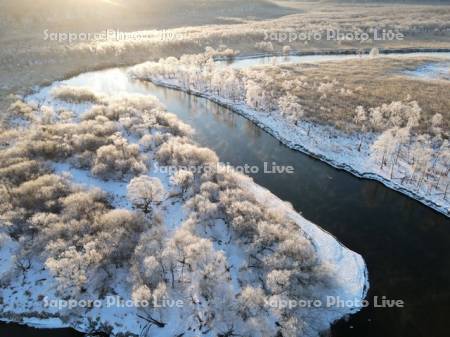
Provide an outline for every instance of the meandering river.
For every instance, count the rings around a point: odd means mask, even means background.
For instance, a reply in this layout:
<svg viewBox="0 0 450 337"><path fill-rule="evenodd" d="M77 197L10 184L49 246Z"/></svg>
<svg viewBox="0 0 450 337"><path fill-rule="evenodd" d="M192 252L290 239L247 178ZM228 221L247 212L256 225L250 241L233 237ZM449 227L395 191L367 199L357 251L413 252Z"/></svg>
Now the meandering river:
<svg viewBox="0 0 450 337"><path fill-rule="evenodd" d="M169 110L196 129L195 139L201 144L216 151L222 162L228 162L235 166L252 165L260 168L260 172L253 175L254 180L282 199L290 202L303 216L331 233L346 246L362 255L366 262L369 272L370 289L368 295L371 305L346 320L341 320L332 328L331 335L335 337L448 337L448 314L450 299L450 219L404 195L389 189L378 182L360 179L301 153L288 148L249 121L227 109L207 100L174 90L156 86L150 83L130 80L122 69L108 70L83 74L66 81L69 85L82 85L111 94L123 92L155 95ZM0 336L16 337L37 337L78 336L73 331L43 331L2 324L0 328ZM374 296L405 301L405 308L374 308L373 303ZM268 174L263 172L264 163L293 166L294 174ZM237 61L236 66L245 66L260 63L258 59Z"/></svg>

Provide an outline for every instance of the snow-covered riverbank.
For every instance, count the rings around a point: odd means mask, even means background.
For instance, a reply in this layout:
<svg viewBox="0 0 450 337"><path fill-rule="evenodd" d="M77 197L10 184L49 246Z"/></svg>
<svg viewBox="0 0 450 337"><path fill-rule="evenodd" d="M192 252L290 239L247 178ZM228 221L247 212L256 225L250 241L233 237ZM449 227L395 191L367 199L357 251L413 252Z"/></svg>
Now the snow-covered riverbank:
<svg viewBox="0 0 450 337"><path fill-rule="evenodd" d="M371 156L370 148L376 138L375 134L367 133L363 135L355 134L348 134L329 126L312 123L307 121L294 125L279 115L260 112L250 108L246 105L214 94L186 88L180 85L176 79L146 78L151 82L158 85L186 92L190 94L205 98L224 106L248 119L292 149L298 150L325 162L339 169L345 170L358 177L376 180L388 187L411 197L445 215L450 217L450 198L445 200L439 195L428 194L427 187L420 189L402 184L394 178L391 179L389 171L380 169L378 165ZM360 152L356 150L361 142Z"/></svg>

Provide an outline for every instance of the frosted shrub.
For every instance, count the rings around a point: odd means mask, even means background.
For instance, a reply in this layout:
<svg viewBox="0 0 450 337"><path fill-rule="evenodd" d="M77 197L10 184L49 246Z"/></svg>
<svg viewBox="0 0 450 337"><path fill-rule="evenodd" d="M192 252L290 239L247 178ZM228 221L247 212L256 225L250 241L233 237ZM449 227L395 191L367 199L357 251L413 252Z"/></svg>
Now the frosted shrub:
<svg viewBox="0 0 450 337"><path fill-rule="evenodd" d="M228 48L221 50L218 55L231 59L232 58L239 54L239 51L231 48Z"/></svg>
<svg viewBox="0 0 450 337"><path fill-rule="evenodd" d="M58 255L70 245L79 245L81 240L85 243L91 241L91 235L95 235L100 230L100 226L94 225L101 216L107 211L108 207L104 194L98 190L93 190L87 191L81 190L77 190L65 197L60 199L61 204L61 208L58 213L35 213L31 219L31 223L34 229L39 233L38 240L34 244L40 247L45 247L48 254L54 256Z"/></svg>
<svg viewBox="0 0 450 337"><path fill-rule="evenodd" d="M153 149L154 145L154 139L153 135L148 134L144 134L139 141L139 143L142 147L144 151L148 151Z"/></svg>
<svg viewBox="0 0 450 337"><path fill-rule="evenodd" d="M239 51L229 48L225 45L221 44L218 48L219 49L215 49L209 46L205 48L205 55L209 56L210 57L215 57L220 56L218 57L232 58L240 53L239 52Z"/></svg>
<svg viewBox="0 0 450 337"><path fill-rule="evenodd" d="M171 113L158 111L155 115L156 121L159 125L158 129L161 129L161 127L166 127L168 132L169 132L175 136L189 136L193 134L193 129L189 125L184 123L178 119L176 115Z"/></svg>
<svg viewBox="0 0 450 337"><path fill-rule="evenodd" d="M159 283L161 279L161 265L157 258L154 256L146 256L142 262L144 268L144 272L141 276L145 278L146 283L155 285Z"/></svg>
<svg viewBox="0 0 450 337"><path fill-rule="evenodd" d="M225 191L221 197L221 201L229 204L225 211L229 220L233 227L237 232L248 236L253 235L257 223L262 219L263 215L260 207L249 201L245 200L244 201L230 200L230 195L228 191Z"/></svg>
<svg viewBox="0 0 450 337"><path fill-rule="evenodd" d="M118 121L122 118L131 118L135 117L142 121L142 116L147 116L152 114L154 110L162 109L162 107L158 100L152 96L141 95L137 94L129 94L127 95L120 95L112 97L107 97L102 100L102 104L93 106L89 111L84 114L83 119L87 120L90 119L94 119L99 116L105 117L112 121Z"/></svg>
<svg viewBox="0 0 450 337"><path fill-rule="evenodd" d="M132 259L132 278L134 283L147 285L154 288L164 279L167 268L167 259L163 252L165 248L164 243L164 238L166 234L165 229L157 224L153 224L152 227L143 232L134 250L134 255Z"/></svg>
<svg viewBox="0 0 450 337"><path fill-rule="evenodd" d="M113 144L103 146L98 149L96 153L96 157L92 169L92 173L104 179L120 179L129 174L135 175L143 173L147 170L147 168L142 159L139 151L139 146L135 144L128 144L125 139L118 137L120 138L114 138Z"/></svg>
<svg viewBox="0 0 450 337"><path fill-rule="evenodd" d="M40 123L44 125L49 125L54 123L56 119L56 115L54 110L52 107L48 106L42 106L40 109Z"/></svg>
<svg viewBox="0 0 450 337"><path fill-rule="evenodd" d="M64 208L60 215L54 214L36 214L31 222L40 230L39 240L35 241L35 245L43 246L47 257L46 266L55 274L61 288L72 286L74 293L81 291L87 280L92 288L112 279L106 275L114 269L127 264L139 239L139 234L148 228L148 223L137 214L126 210L108 210L100 192L95 190L78 192L65 198L63 202ZM71 274L71 270L79 275L75 277ZM68 273L64 273L64 268L68 269ZM106 271L105 275L101 270Z"/></svg>
<svg viewBox="0 0 450 337"><path fill-rule="evenodd" d="M54 97L63 101L74 103L80 103L87 102L96 103L101 101L101 97L91 90L91 89L84 87L69 86L65 85L66 86L55 87L57 88L52 89L51 94Z"/></svg>
<svg viewBox="0 0 450 337"><path fill-rule="evenodd" d="M0 167L0 181L7 181L11 184L18 185L29 180L32 180L43 174L47 171L44 165L39 162L35 160L28 160L24 158L24 159L19 162L8 165L5 167Z"/></svg>
<svg viewBox="0 0 450 337"><path fill-rule="evenodd" d="M87 191L81 191L73 193L66 197L62 200L63 212L63 217L69 219L73 219L80 220L85 217L87 217L90 219L94 219L97 215L102 213L106 211L107 197L105 193L99 189L94 189Z"/></svg>
<svg viewBox="0 0 450 337"><path fill-rule="evenodd" d="M211 221L211 220L216 218L220 215L218 204L211 201L209 198L202 194L196 194L192 198L188 200L187 204L201 221L205 221L208 225Z"/></svg>
<svg viewBox="0 0 450 337"><path fill-rule="evenodd" d="M205 181L207 182L202 183L200 187L200 190L201 194L207 196L209 200L216 202L219 201L219 197L220 189L219 185L215 183L210 181Z"/></svg>
<svg viewBox="0 0 450 337"><path fill-rule="evenodd" d="M437 136L441 135L442 132L443 118L442 114L438 113L437 113L433 115L431 119L431 132Z"/></svg>
<svg viewBox="0 0 450 337"><path fill-rule="evenodd" d="M393 127L408 127L410 128L418 126L421 115L421 109L415 100L413 101L405 103L400 101L396 101L389 104L383 104L382 106L369 109L369 120L373 129L378 131Z"/></svg>
<svg viewBox="0 0 450 337"><path fill-rule="evenodd" d="M286 291L287 291L288 288L290 284L291 272L287 270L274 270L268 274L267 277L267 283L273 294L280 294Z"/></svg>
<svg viewBox="0 0 450 337"><path fill-rule="evenodd" d="M24 147L30 156L56 160L68 157L72 151L71 145L66 141L68 136L63 134L68 128L50 125L46 126L38 127L34 129L23 139L22 139Z"/></svg>
<svg viewBox="0 0 450 337"><path fill-rule="evenodd" d="M84 120L80 122L82 123L77 124L77 129L74 135L83 134L92 134L96 136L103 137L107 137L112 135L117 132L119 128L116 124L103 116L97 116L92 120Z"/></svg>
<svg viewBox="0 0 450 337"><path fill-rule="evenodd" d="M218 162L218 158L214 151L207 148L199 147L195 145L183 142L178 138L174 138L161 145L156 154L157 159L162 163L166 165L193 167L200 167L214 164Z"/></svg>
<svg viewBox="0 0 450 337"><path fill-rule="evenodd" d="M72 144L76 153L83 153L86 151L92 152L96 152L99 148L108 144L109 140L103 136L98 136L94 134L86 133L88 134L78 134L73 136L73 140Z"/></svg>
<svg viewBox="0 0 450 337"><path fill-rule="evenodd" d="M198 277L193 278L194 286L198 287L201 296L205 297L207 300L214 297L216 287L220 287L221 284L227 284L226 280L228 276L227 270L226 260L222 251L216 251L213 247L212 243L209 239L200 238L194 235L189 235L189 237L182 237L178 236L173 239L178 240L177 244L181 254L182 254L184 263L192 269L190 270L195 270ZM183 235L180 231L177 235Z"/></svg>
<svg viewBox="0 0 450 337"><path fill-rule="evenodd" d="M259 42L255 43L255 48L256 48L263 51L268 52L273 52L274 50L274 48L272 42L260 41L262 42Z"/></svg>
<svg viewBox="0 0 450 337"><path fill-rule="evenodd" d="M31 214L37 211L58 211L60 204L60 198L65 196L70 193L71 188L67 179L59 176L50 174L41 176L33 180L28 181L13 189L12 193L14 197L14 203L15 207L21 207L27 210Z"/></svg>
<svg viewBox="0 0 450 337"><path fill-rule="evenodd" d="M325 94L330 91L332 91L337 83L333 82L321 82L318 87L317 90L319 93Z"/></svg>
<svg viewBox="0 0 450 337"><path fill-rule="evenodd" d="M182 194L185 194L188 189L192 184L194 180L194 176L192 172L187 170L180 170L175 173L175 174L171 179L172 183L180 187L181 189Z"/></svg>
<svg viewBox="0 0 450 337"><path fill-rule="evenodd" d="M98 226L99 234L94 238L98 242L99 250L102 251L107 257L107 259L103 261L105 265L112 263L117 266L121 266L129 260L139 239L139 235L148 225L147 221L137 213L122 209L114 209L98 217L95 226Z"/></svg>
<svg viewBox="0 0 450 337"><path fill-rule="evenodd" d="M18 116L27 117L27 118L31 117L34 111L33 107L30 105L26 103L21 100L17 100L17 101L11 104L8 111Z"/></svg>
<svg viewBox="0 0 450 337"><path fill-rule="evenodd" d="M157 304L162 302L168 295L168 291L167 286L165 282L160 282L156 288L154 290L152 296L153 294L152 300L154 300Z"/></svg>

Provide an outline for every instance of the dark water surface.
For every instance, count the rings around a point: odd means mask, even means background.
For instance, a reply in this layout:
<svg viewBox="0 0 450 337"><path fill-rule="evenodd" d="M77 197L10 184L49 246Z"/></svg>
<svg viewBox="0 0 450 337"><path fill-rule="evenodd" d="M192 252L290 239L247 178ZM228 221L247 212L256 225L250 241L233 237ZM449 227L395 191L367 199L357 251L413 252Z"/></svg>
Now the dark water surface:
<svg viewBox="0 0 450 337"><path fill-rule="evenodd" d="M85 335L72 329L38 329L20 325L11 323L0 323L0 337L81 337Z"/></svg>
<svg viewBox="0 0 450 337"><path fill-rule="evenodd" d="M222 161L237 165L257 165L262 172L264 162L294 166L295 174L265 174L261 172L253 176L255 181L282 199L290 202L303 216L330 232L349 248L362 255L368 267L370 287L367 299L372 303L346 321L342 320L333 327L331 335L337 337L449 337L448 317L450 312L450 219L412 199L389 189L377 182L360 179L296 151L291 150L244 118L207 100L169 89L157 87L152 84L128 81L121 70L116 69L101 72L84 74L68 81L72 85L82 85L110 93L125 92L149 93L158 97L169 109L196 129L196 141L216 151ZM60 335L58 331L45 333L30 329L22 332L9 326L0 325L0 337L75 336L77 334ZM404 300L405 308L373 308L373 296L384 296L392 300Z"/></svg>

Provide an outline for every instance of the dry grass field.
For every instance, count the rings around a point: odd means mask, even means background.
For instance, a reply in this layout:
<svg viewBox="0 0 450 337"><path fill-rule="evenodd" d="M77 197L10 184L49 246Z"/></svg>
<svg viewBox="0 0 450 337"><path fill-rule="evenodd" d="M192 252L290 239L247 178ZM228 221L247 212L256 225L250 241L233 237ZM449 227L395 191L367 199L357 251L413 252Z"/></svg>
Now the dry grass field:
<svg viewBox="0 0 450 337"><path fill-rule="evenodd" d="M313 64L282 65L275 67L263 68L270 77L274 78L274 83L281 84L286 81L300 79L303 84L295 93L305 110L307 117L317 121L330 123L342 128L348 128L352 123L357 105L367 109L376 107L396 101L408 101L415 100L422 109L422 121L420 125L421 131L425 131L429 126L429 122L432 116L439 112L443 117L444 128L448 130L450 118L450 81L426 81L406 75L405 71L416 69L422 65L440 61L434 58L404 58L374 57L376 58L328 62Z"/></svg>

